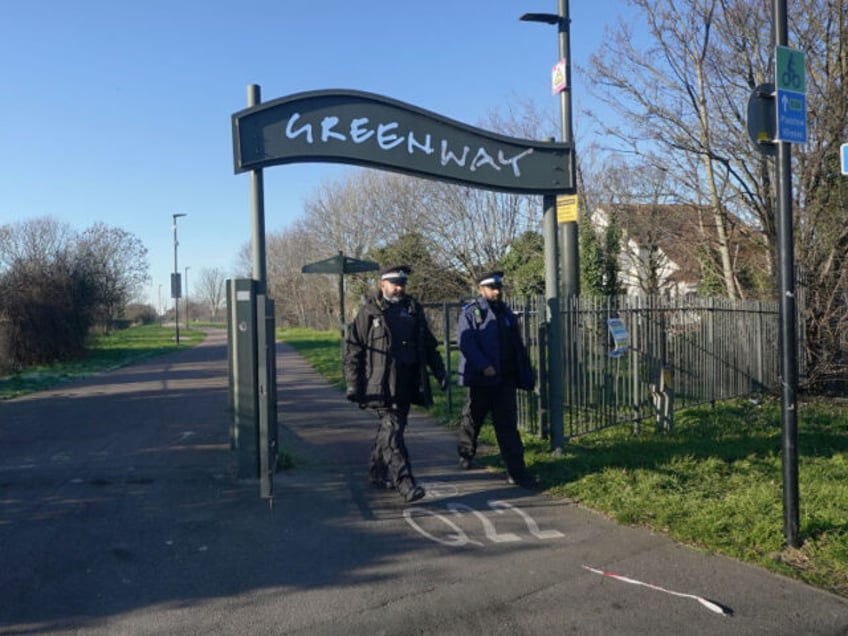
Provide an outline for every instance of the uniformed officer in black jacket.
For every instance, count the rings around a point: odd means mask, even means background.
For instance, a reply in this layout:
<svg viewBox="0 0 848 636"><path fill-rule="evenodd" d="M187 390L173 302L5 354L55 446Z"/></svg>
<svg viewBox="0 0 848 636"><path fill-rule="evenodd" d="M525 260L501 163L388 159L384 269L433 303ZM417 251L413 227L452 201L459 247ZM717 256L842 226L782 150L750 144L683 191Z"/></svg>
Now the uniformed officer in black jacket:
<svg viewBox="0 0 848 636"><path fill-rule="evenodd" d="M540 485L537 477L529 473L524 462L524 448L517 426L517 412L516 389L534 390L535 377L528 354L521 338L516 315L502 299L503 271L490 271L477 278L479 297L464 307L459 316L457 336L460 353L458 368L459 384L468 388L459 431L458 449L461 468L470 469L477 449L477 439L486 416L490 413L500 451L508 472L510 482L526 488L535 488Z"/></svg>
<svg viewBox="0 0 848 636"><path fill-rule="evenodd" d="M424 497L425 491L414 479L404 439L404 434L411 404L431 406L432 397L427 366L432 372L443 390L446 385L445 365L437 350L438 344L429 327L421 304L405 294L410 268L402 264L380 270L380 290L361 307L347 334L344 361L347 399L357 403L360 407L376 409L379 423L370 458L369 477L374 486L383 487L388 481L408 503Z"/></svg>

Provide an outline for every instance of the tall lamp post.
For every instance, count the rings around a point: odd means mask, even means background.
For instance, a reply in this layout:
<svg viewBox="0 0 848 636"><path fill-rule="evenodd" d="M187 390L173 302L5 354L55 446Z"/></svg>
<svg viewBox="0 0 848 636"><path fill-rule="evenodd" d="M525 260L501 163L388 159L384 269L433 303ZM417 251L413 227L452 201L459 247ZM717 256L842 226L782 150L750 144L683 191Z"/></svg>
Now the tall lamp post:
<svg viewBox="0 0 848 636"><path fill-rule="evenodd" d="M190 329L189 328L189 304L189 294L188 271L191 266L185 266L184 270L185 274L184 276L185 300L184 304L185 310L185 314L186 330Z"/></svg>
<svg viewBox="0 0 848 636"><path fill-rule="evenodd" d="M179 321L179 299L181 295L181 284L178 263L178 252L177 221L178 218L188 216L184 213L172 213L173 223L174 264L174 272L172 276L171 285L172 298L175 300L175 329L176 343L178 346L180 342Z"/></svg>
<svg viewBox="0 0 848 636"><path fill-rule="evenodd" d="M561 339L559 292L559 280L557 268L558 255L562 257L562 277L564 297L571 308L571 299L579 295L578 227L575 220L562 224L560 242L557 238L556 203L552 195L544 200L545 215L546 291L549 307L549 407L551 446L554 453L562 453L565 441L564 420L564 385L574 386L576 347L570 310L564 328L565 345ZM537 22L558 26L559 64L564 68L564 88L560 89L561 133L563 143L573 143L571 116L571 72L569 34L570 22L568 0L558 0L558 13L526 13L520 17L520 21ZM574 152L570 152L570 174L576 174ZM563 366L567 367L571 382L565 383Z"/></svg>
<svg viewBox="0 0 848 636"><path fill-rule="evenodd" d="M559 60L564 63L565 79L565 87L560 92L561 134L563 143L573 143L571 103L571 89L572 85L570 55L570 20L568 0L558 0L558 14L546 13L526 13L520 17L520 21L539 22L557 26ZM562 275L564 295L567 299L580 294L578 230L577 221L569 221L562 224L561 238L562 246ZM573 162L575 156L573 151L570 156ZM572 166L571 174L577 174Z"/></svg>

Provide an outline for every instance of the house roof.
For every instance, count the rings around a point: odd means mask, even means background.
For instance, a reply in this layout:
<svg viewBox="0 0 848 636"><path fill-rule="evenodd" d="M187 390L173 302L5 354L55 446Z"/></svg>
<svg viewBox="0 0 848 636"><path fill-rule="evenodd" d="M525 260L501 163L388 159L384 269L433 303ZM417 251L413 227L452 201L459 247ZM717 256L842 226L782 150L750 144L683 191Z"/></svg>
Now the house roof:
<svg viewBox="0 0 848 636"><path fill-rule="evenodd" d="M700 258L706 246L715 250L719 247L717 228L712 212L705 207L689 205L618 205L611 208L627 237L643 249L659 249L678 268L670 278L675 282L699 282L702 276ZM737 271L747 268L764 269L767 265L767 251L759 231L752 228L734 214L726 213L726 228L731 257Z"/></svg>

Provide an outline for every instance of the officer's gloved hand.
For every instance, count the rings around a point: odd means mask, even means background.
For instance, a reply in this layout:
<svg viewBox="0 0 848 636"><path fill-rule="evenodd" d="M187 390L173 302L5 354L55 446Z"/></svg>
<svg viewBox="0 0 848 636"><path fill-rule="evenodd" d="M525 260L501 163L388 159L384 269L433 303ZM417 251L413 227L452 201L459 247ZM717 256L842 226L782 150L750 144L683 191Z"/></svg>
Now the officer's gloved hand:
<svg viewBox="0 0 848 636"><path fill-rule="evenodd" d="M442 376L439 380L439 388L443 391L447 390L448 379L446 375Z"/></svg>

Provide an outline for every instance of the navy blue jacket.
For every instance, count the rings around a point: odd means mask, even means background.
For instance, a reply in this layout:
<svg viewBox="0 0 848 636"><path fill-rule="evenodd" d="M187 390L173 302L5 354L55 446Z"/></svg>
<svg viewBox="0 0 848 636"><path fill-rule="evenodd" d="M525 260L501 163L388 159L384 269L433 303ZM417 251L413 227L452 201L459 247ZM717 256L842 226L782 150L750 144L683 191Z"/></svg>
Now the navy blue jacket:
<svg viewBox="0 0 848 636"><path fill-rule="evenodd" d="M465 306L459 316L457 336L460 353L458 368L458 383L462 386L496 386L502 382L501 369L500 342L498 332L497 317L484 297L480 297L471 303ZM527 390L533 390L536 382L530 359L522 340L516 315L508 306L504 304L503 315L514 351L516 366L516 387ZM491 377L483 376L483 370L492 365L496 370L496 375Z"/></svg>

